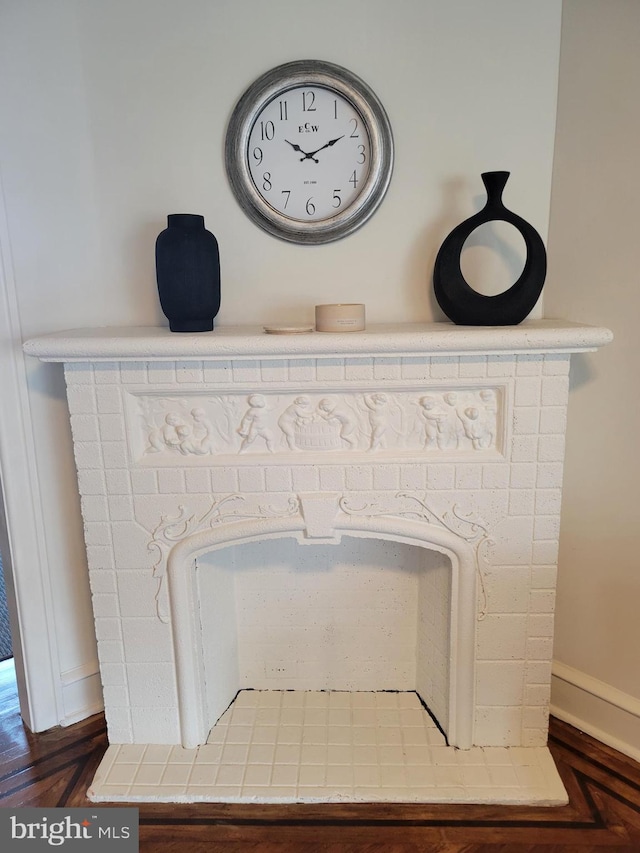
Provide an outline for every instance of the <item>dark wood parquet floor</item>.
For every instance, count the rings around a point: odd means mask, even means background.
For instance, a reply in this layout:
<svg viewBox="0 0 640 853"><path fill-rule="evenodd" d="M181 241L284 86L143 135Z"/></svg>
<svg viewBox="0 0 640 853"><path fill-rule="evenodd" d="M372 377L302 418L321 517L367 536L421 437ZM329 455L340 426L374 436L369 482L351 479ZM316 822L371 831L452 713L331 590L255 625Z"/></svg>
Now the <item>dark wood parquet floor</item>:
<svg viewBox="0 0 640 853"><path fill-rule="evenodd" d="M557 720L551 720L550 747L570 796L569 806L545 808L427 805L298 805L280 806L196 804L143 804L140 809L140 850L149 853L295 853L499 853L591 853L608 850L627 853L640 853L640 764ZM27 731L20 720L11 661L0 665L0 805L6 807L29 806L97 807L86 800L85 793L107 745L103 716L99 715L67 728L57 728L35 735Z"/></svg>

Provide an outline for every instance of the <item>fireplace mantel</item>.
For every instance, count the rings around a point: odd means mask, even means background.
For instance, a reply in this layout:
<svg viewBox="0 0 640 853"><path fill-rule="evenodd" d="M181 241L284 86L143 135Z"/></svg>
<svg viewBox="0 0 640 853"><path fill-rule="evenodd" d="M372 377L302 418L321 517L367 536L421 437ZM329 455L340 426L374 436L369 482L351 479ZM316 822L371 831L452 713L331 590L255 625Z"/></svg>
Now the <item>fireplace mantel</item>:
<svg viewBox="0 0 640 853"><path fill-rule="evenodd" d="M114 327L75 329L35 338L25 343L25 352L42 360L51 362L112 361L216 360L245 357L276 359L295 357L331 358L338 354L356 357L397 356L500 355L504 354L591 351L610 342L613 336L608 329L583 325L560 320L545 319L528 321L517 326L501 327L477 327L457 326L444 322L431 323L370 325L366 331L351 333L317 333L279 335L267 334L259 326L220 326L210 333L188 334L171 333L166 327Z"/></svg>
<svg viewBox="0 0 640 853"><path fill-rule="evenodd" d="M474 802L565 802L565 795L546 748L566 417L571 354L596 350L613 339L610 330L555 320L533 320L514 327L459 327L446 323L370 326L365 332L273 335L258 327L219 327L210 333L178 334L156 327L79 329L27 340L24 351L44 361L64 363L110 743L91 795L99 801L174 798L239 801L260 795L247 782L224 788L145 786L140 780L158 772L156 766L132 770L131 760L151 744L181 748L194 766L214 749L205 741L238 691L416 692L449 736L450 758L465 779L463 750L483 764L482 776L504 776L490 761L511 761L522 784L409 789L333 790L317 796ZM294 784L265 798L304 799L308 792Z"/></svg>

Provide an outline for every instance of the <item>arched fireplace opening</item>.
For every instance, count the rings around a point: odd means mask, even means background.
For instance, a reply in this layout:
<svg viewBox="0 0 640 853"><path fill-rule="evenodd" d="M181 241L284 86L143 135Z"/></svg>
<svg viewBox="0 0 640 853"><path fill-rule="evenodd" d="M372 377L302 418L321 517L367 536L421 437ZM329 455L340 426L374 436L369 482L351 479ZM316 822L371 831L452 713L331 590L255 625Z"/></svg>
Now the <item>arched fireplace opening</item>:
<svg viewBox="0 0 640 853"><path fill-rule="evenodd" d="M475 664L476 582L475 561L455 536L445 545L442 530L434 543L414 534L410 523L402 522L397 530L377 531L351 529L330 543L305 540L294 531L274 531L221 542L222 530L210 533L208 547L200 540L180 543L181 559L169 559L170 596L182 743L189 748L205 742L210 730L240 690L415 691L454 747L469 748L473 743Z"/></svg>

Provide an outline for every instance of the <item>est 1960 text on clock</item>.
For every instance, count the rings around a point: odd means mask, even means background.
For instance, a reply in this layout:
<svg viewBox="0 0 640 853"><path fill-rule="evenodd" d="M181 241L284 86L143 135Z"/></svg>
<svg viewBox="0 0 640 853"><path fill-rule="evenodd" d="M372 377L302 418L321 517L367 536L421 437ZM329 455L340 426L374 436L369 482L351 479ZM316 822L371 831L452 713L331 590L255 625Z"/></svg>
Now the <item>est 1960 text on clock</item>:
<svg viewBox="0 0 640 853"><path fill-rule="evenodd" d="M227 171L234 194L247 215L259 226L274 236L292 242L306 244L326 243L346 236L365 223L381 203L390 182L393 165L393 138L387 114L374 92L357 76L335 64L314 60L302 60L278 66L260 77L247 89L234 108L226 134L225 158Z"/></svg>

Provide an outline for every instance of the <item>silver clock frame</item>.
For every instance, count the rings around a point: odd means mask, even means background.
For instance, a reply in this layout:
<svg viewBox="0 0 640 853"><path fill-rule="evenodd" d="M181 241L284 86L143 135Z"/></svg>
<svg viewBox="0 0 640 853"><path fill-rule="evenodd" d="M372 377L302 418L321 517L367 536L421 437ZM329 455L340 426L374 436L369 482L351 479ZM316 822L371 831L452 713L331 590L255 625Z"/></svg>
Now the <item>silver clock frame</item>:
<svg viewBox="0 0 640 853"><path fill-rule="evenodd" d="M241 207L254 223L272 235L286 241L301 244L321 244L341 239L362 226L374 213L384 198L392 176L394 152L393 137L387 113L375 93L362 79L339 65L319 60L302 60L283 64L268 71L251 84L240 98L233 111L227 128L225 144L225 166L232 190ZM363 190L348 208L327 219L307 222L287 217L269 205L256 189L248 167L248 145L250 133L258 115L268 103L290 90L305 85L318 86L334 91L349 101L362 118L369 137L371 165Z"/></svg>

